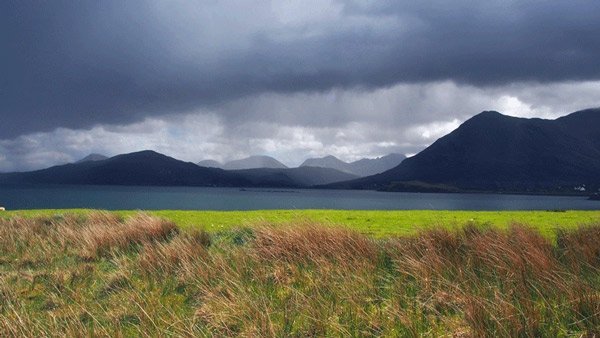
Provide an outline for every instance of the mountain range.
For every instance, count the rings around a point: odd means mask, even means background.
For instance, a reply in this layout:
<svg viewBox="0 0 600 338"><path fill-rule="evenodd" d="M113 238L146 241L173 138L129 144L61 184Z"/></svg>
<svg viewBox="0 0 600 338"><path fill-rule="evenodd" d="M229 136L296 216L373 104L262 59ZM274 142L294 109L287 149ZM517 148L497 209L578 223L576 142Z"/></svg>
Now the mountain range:
<svg viewBox="0 0 600 338"><path fill-rule="evenodd" d="M217 161L208 159L209 160L204 160L197 163L200 166L218 168L229 170L239 170L261 168L274 168L283 169L288 167L274 158L269 156L258 156L254 155L246 158L230 161L223 164Z"/></svg>
<svg viewBox="0 0 600 338"><path fill-rule="evenodd" d="M365 158L349 163L341 160L331 155L320 158L309 158L302 163L299 167L314 167L334 169L352 175L347 177L357 176L362 177L383 172L396 166L407 157L403 155L393 153L388 155L372 159ZM227 162L223 164L217 161L209 159L198 162L199 166L225 169L228 170L239 170L263 168L272 168L283 169L288 167L274 158L267 156L251 156L246 158Z"/></svg>
<svg viewBox="0 0 600 338"><path fill-rule="evenodd" d="M328 185L329 188L373 189L399 191L475 191L537 193L571 193L582 190L595 191L600 187L600 109L590 109L576 112L554 120L517 118L490 111L483 112L473 117L449 134L439 139L420 153L403 161L400 165L382 173L364 178Z"/></svg>
<svg viewBox="0 0 600 338"><path fill-rule="evenodd" d="M142 151L133 153L120 155L102 160L87 160L30 172L0 174L0 183L9 184L62 184L85 185L120 185L165 186L210 186L233 187L306 187L353 179L358 177L353 175L328 168L265 168L242 170L226 170L218 168L201 167L194 163L181 161L152 151Z"/></svg>
<svg viewBox="0 0 600 338"><path fill-rule="evenodd" d="M400 154L393 153L382 157L371 159L364 158L350 163L343 161L331 155L320 158L311 158L304 161L301 165L301 167L319 167L330 168L345 172L362 177L372 175L386 171L400 164L407 156Z"/></svg>
<svg viewBox="0 0 600 338"><path fill-rule="evenodd" d="M216 186L231 187L310 187L346 189L368 189L392 191L525 193L577 194L598 192L600 188L600 109L587 109L554 120L520 118L503 115L494 111L483 112L466 121L455 130L438 140L415 156L404 159L402 155L393 154L376 159L346 163L332 156L307 160L299 168L289 168L272 158L261 155L231 162L227 168L245 168L259 165L273 167L229 170L212 167L212 162L191 163L182 161L151 151L145 151L105 158L94 153L78 162L30 172L0 174L0 184L75 184L120 185ZM362 177L368 170L381 173ZM396 162L400 163L387 170L381 169Z"/></svg>
<svg viewBox="0 0 600 338"><path fill-rule="evenodd" d="M5 174L0 175L0 183L35 184L73 184L96 185L141 185L156 186L165 185L182 186L186 185L193 186L242 186L247 184L246 180L241 177L220 169L200 167L193 163L185 162L151 151L142 151L129 154L118 155L104 160L81 162L56 166L50 168L29 172Z"/></svg>

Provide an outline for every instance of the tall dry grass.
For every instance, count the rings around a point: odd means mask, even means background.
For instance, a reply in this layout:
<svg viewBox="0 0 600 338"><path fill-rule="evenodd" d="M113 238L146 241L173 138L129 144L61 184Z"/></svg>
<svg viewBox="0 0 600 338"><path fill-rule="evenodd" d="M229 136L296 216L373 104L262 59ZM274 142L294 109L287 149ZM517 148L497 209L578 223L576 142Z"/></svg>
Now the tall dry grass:
<svg viewBox="0 0 600 338"><path fill-rule="evenodd" d="M590 255L572 256L566 266L562 260L565 250L572 252L582 252L581 246L591 243L581 234L590 232L592 228L582 228L567 235L571 242L555 248L547 239L523 225L513 225L507 232L491 229L482 230L475 227L467 227L461 232L453 232L446 230L430 230L416 237L391 241L389 251L401 276L409 276L412 282L418 285L423 298L431 302L426 306L437 316L449 311L461 313L470 333L477 336L486 336L492 333L507 336L551 336L563 334L568 331L597 334L599 329L597 319L600 314L597 307L598 283L598 270L591 266ZM579 310L581 301L586 302L584 311ZM589 271L588 275L579 274L584 268ZM600 228L595 227L595 232L600 233ZM600 247L600 242L596 242L595 246ZM589 249L583 249L587 255Z"/></svg>
<svg viewBox="0 0 600 338"><path fill-rule="evenodd" d="M254 239L251 246L254 252L263 259L271 261L275 260L289 263L333 261L340 265L353 263L359 260L366 260L372 262L377 260L379 249L375 241L354 231L338 227L327 228L320 224L304 223L288 227L278 228L265 226L254 229Z"/></svg>
<svg viewBox="0 0 600 338"><path fill-rule="evenodd" d="M88 335L111 336L420 336L599 336L600 330L600 225L559 232L553 242L524 225L514 224L507 231L470 225L458 231L431 229L410 237L376 239L345 229L306 222L276 227L266 225L211 234L200 231L181 231L172 223L142 214L124 220L110 213L95 213L85 217L69 215L49 218L0 220L0 336L73 336Z"/></svg>
<svg viewBox="0 0 600 338"><path fill-rule="evenodd" d="M122 250L137 244L150 243L167 239L178 232L178 229L174 223L169 222L146 215L141 214L136 217L129 219L123 223L117 221L114 217L106 216L100 217L96 216L90 220L90 224L76 232L70 234L73 241L81 248L83 257L90 259L96 258L100 255L105 255L110 253L115 250Z"/></svg>

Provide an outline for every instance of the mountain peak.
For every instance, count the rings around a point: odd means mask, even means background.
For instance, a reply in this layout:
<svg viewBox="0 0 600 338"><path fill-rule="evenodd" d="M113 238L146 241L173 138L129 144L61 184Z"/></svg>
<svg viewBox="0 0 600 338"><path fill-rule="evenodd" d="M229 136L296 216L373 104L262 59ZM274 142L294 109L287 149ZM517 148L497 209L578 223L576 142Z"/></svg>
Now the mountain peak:
<svg viewBox="0 0 600 338"><path fill-rule="evenodd" d="M255 155L245 158L231 161L224 164L221 168L228 170L241 170L245 169L266 168L281 168L279 169L288 168L284 164L272 157L264 155Z"/></svg>
<svg viewBox="0 0 600 338"><path fill-rule="evenodd" d="M507 117L507 115L505 115L497 111L489 110L491 111L483 111L480 113L472 117L471 120L476 119L495 119L505 117Z"/></svg>
<svg viewBox="0 0 600 338"><path fill-rule="evenodd" d="M500 115L504 116L503 114L497 111L493 110L489 110L487 111L483 111L477 115L483 115L496 116Z"/></svg>
<svg viewBox="0 0 600 338"><path fill-rule="evenodd" d="M129 153L129 155L135 155L152 156L159 155L166 156L153 150L140 150L142 151L138 151Z"/></svg>
<svg viewBox="0 0 600 338"><path fill-rule="evenodd" d="M118 155L109 159L114 160L121 160L125 159L131 161L157 160L168 160L179 161L171 157L157 152L152 150L144 150L140 151Z"/></svg>
<svg viewBox="0 0 600 338"><path fill-rule="evenodd" d="M328 155L323 157L317 158L311 158L307 159L300 165L301 167L305 166L316 167L326 167L348 172L347 168L343 168L349 164L343 161L332 155Z"/></svg>
<svg viewBox="0 0 600 338"><path fill-rule="evenodd" d="M519 121L524 121L529 119L510 116L502 114L496 111L484 111L468 119L462 124L457 129L464 130L465 128L470 129L477 129L481 128L485 126L491 126L499 123L509 121L513 121L510 123L516 123Z"/></svg>
<svg viewBox="0 0 600 338"><path fill-rule="evenodd" d="M203 160L197 163L195 163L199 166L204 167L217 168L221 168L222 166L223 165L219 162L215 160L209 159L205 159L207 160Z"/></svg>
<svg viewBox="0 0 600 338"><path fill-rule="evenodd" d="M85 157L75 162L76 163L92 162L106 160L104 159L108 159L108 157L100 154L95 153L91 153Z"/></svg>

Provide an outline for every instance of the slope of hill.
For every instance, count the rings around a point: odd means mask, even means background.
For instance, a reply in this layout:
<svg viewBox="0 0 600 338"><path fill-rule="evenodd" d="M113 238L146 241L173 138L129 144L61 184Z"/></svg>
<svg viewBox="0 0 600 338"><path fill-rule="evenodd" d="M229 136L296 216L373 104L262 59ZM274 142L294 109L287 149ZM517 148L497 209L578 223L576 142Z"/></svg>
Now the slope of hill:
<svg viewBox="0 0 600 338"><path fill-rule="evenodd" d="M285 187L308 187L316 185L320 185L349 180L359 177L354 175L330 168L310 167L301 167L297 168L286 168L282 169L274 168L264 168L230 171L241 176L253 185L262 186Z"/></svg>
<svg viewBox="0 0 600 338"><path fill-rule="evenodd" d="M356 161L348 163L341 160L331 155L320 158L312 158L308 159L301 164L301 167L309 166L310 167L317 167L330 168L360 176L368 176L383 172L392 168L398 165L406 158L404 155L393 153L382 157L371 159L366 158Z"/></svg>
<svg viewBox="0 0 600 338"><path fill-rule="evenodd" d="M232 161L225 163L221 168L228 170L238 170L260 168L288 168L284 164L273 158L268 156L251 156L246 158Z"/></svg>
<svg viewBox="0 0 600 338"><path fill-rule="evenodd" d="M600 183L600 108L576 112L555 120L529 119L506 116L496 112L483 112L471 118L454 131L438 140L420 153L403 161L399 166L380 174L334 185L332 187L413 191L457 191L462 190L508 192L537 192L570 193L577 187L585 186L587 191L599 189Z"/></svg>
<svg viewBox="0 0 600 338"><path fill-rule="evenodd" d="M133 153L120 155L104 160L63 165L30 172L5 174L0 177L0 182L9 183L44 184L84 184L107 185L190 186L245 186L250 183L243 178L220 169L200 167L192 163L185 162L151 151L142 151Z"/></svg>

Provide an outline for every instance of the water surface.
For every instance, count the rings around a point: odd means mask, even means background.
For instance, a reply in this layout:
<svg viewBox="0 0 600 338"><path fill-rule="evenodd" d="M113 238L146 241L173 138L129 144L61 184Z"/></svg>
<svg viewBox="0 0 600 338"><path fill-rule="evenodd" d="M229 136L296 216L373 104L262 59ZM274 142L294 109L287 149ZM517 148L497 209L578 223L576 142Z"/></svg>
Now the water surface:
<svg viewBox="0 0 600 338"><path fill-rule="evenodd" d="M270 209L320 209L373 210L541 210L600 210L600 201L588 201L586 197L479 194L407 193L398 193L356 190L264 189L217 188L195 187L139 187L117 186L0 186L0 205L10 210L21 209L88 208L112 210L127 209L155 210L160 209L185 210L247 210Z"/></svg>

